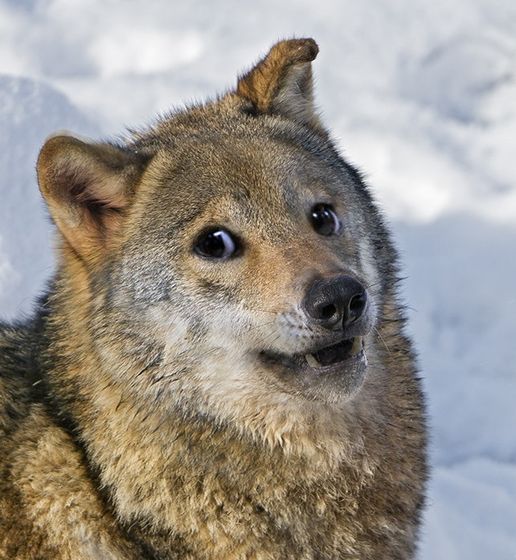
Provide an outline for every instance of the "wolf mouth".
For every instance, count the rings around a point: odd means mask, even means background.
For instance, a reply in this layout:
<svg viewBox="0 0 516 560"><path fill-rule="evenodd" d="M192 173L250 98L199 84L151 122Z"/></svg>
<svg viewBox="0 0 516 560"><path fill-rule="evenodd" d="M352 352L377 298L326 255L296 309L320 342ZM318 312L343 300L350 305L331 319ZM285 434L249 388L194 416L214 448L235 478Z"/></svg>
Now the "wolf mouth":
<svg viewBox="0 0 516 560"><path fill-rule="evenodd" d="M362 337L358 336L349 339L345 339L335 344L321 348L312 353L305 354L304 357L308 365L313 368L322 368L335 365L346 361L354 357L363 352L364 343Z"/></svg>
<svg viewBox="0 0 516 560"><path fill-rule="evenodd" d="M346 339L333 344L315 349L311 353L289 355L269 352L261 352L260 356L267 363L274 365L280 364L294 370L309 370L317 374L332 373L345 369L355 363L359 363L365 361L364 340L362 336L358 336Z"/></svg>

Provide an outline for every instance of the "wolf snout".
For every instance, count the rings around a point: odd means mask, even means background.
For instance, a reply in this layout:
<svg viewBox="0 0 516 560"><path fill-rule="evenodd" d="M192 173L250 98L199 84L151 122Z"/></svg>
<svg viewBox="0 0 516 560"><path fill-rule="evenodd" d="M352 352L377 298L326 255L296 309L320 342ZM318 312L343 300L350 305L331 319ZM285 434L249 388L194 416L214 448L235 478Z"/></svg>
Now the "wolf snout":
<svg viewBox="0 0 516 560"><path fill-rule="evenodd" d="M367 310L368 296L365 288L358 280L348 275L340 275L329 278L315 280L308 288L304 298L302 306L310 321L326 329L335 330L340 329L344 330L361 323Z"/></svg>

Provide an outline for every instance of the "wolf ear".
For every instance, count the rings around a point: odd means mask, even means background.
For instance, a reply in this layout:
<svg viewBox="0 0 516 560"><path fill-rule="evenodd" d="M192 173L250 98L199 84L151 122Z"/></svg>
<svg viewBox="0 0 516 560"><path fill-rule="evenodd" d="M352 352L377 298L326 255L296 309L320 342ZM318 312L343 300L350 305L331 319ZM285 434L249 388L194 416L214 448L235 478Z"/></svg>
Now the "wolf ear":
<svg viewBox="0 0 516 560"><path fill-rule="evenodd" d="M86 258L98 253L100 248L108 245L119 227L130 201L135 184L143 172L144 163L138 155L110 144L90 144L69 136L54 136L47 141L40 152L37 164L38 181L42 194L46 200L55 223L65 238L79 254Z"/></svg>
<svg viewBox="0 0 516 560"><path fill-rule="evenodd" d="M253 111L263 114L279 114L304 124L309 124L321 129L321 125L315 110L313 98L313 84L311 63L316 57L319 51L318 46L313 39L306 38L280 41L272 47L268 54L255 66L238 80L236 94L252 103Z"/></svg>

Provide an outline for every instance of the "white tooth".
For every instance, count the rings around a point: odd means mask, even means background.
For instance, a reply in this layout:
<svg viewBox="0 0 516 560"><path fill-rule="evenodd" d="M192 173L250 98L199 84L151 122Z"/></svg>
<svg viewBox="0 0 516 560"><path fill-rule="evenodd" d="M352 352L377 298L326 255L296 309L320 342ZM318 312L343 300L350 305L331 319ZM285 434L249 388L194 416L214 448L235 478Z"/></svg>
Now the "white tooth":
<svg viewBox="0 0 516 560"><path fill-rule="evenodd" d="M350 354L353 356L360 352L362 349L362 337L359 336L354 339Z"/></svg>
<svg viewBox="0 0 516 560"><path fill-rule="evenodd" d="M321 366L320 365L312 354L307 354L306 353L305 358L309 366L313 368L317 368Z"/></svg>

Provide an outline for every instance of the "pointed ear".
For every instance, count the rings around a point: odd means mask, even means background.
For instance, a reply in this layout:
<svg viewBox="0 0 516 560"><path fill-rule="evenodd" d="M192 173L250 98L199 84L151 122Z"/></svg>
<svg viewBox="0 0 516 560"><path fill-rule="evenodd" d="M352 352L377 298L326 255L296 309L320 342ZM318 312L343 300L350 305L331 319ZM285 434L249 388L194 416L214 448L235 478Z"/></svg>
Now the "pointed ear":
<svg viewBox="0 0 516 560"><path fill-rule="evenodd" d="M42 194L46 200L54 221L65 238L80 255L87 258L99 253L99 249L108 246L116 235L131 200L135 185L143 172L145 163L139 155L110 144L90 144L69 136L57 136L47 140L40 153L37 164L38 181Z"/></svg>
<svg viewBox="0 0 516 560"><path fill-rule="evenodd" d="M316 58L319 48L313 39L307 38L281 41L274 45L266 56L254 67L237 81L237 94L252 103L254 112L265 114L279 114L304 124L309 124L321 129L321 125L315 110L313 98L313 84L311 62Z"/></svg>

